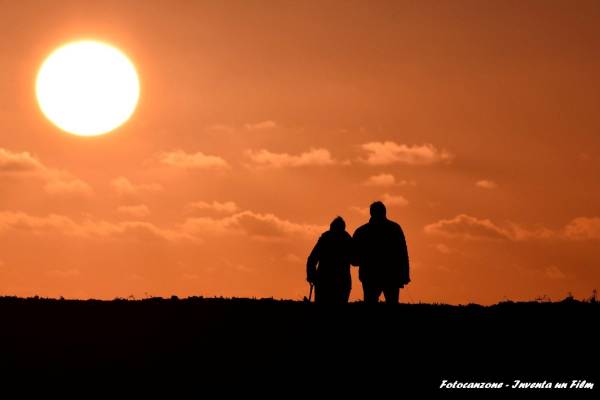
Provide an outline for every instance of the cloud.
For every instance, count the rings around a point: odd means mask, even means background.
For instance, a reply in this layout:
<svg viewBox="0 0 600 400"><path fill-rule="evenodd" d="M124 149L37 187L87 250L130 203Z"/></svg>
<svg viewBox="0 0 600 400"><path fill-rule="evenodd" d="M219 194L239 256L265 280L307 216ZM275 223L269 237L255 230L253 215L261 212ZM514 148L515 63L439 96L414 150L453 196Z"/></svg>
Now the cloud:
<svg viewBox="0 0 600 400"><path fill-rule="evenodd" d="M408 200L402 196L400 195L392 195L387 193L383 193L382 199L383 203L387 206L405 206L409 204Z"/></svg>
<svg viewBox="0 0 600 400"><path fill-rule="evenodd" d="M370 213L369 207L351 206L350 205L349 209L359 214L364 216L368 216Z"/></svg>
<svg viewBox="0 0 600 400"><path fill-rule="evenodd" d="M111 181L110 185L117 194L122 195L135 195L139 194L143 192L154 192L163 191L163 186L157 183L135 184L130 181L126 178L122 176L119 176Z"/></svg>
<svg viewBox="0 0 600 400"><path fill-rule="evenodd" d="M555 280L561 280L566 278L566 276L557 266L553 265L551 265L544 270L545 275L549 278Z"/></svg>
<svg viewBox="0 0 600 400"><path fill-rule="evenodd" d="M93 194L93 190L89 184L82 180L74 177L68 172L53 168L48 167L35 157L28 152L13 152L0 147L0 174L5 175L27 174L38 178L45 181L44 188L47 193L53 195L79 195L88 196Z"/></svg>
<svg viewBox="0 0 600 400"><path fill-rule="evenodd" d="M64 215L52 214L44 216L35 216L23 212L3 211L0 214L0 233L7 232L27 232L35 235L54 234L83 238L101 238L128 237L141 240L158 239L169 241L192 240L198 239L185 233L174 230L160 228L151 223L142 221L131 221L111 222L103 220L98 220L87 217L80 222Z"/></svg>
<svg viewBox="0 0 600 400"><path fill-rule="evenodd" d="M377 186L381 187L392 186L416 186L416 181L412 180L403 180L397 181L393 175L389 174L381 174L379 175L375 175L368 178L364 183L368 186Z"/></svg>
<svg viewBox="0 0 600 400"><path fill-rule="evenodd" d="M260 167L271 168L296 167L313 166L324 166L336 164L336 161L332 159L330 152L323 148L312 148L308 151L297 155L291 155L287 153L274 153L264 149L257 151L247 150L246 154L255 165Z"/></svg>
<svg viewBox="0 0 600 400"><path fill-rule="evenodd" d="M289 263L294 264L304 264L304 263L306 260L297 255L293 253L287 253L283 258L283 260Z"/></svg>
<svg viewBox="0 0 600 400"><path fill-rule="evenodd" d="M93 191L89 184L79 179L65 179L48 180L44 186L45 191L50 194L55 195L74 195L91 196L93 193Z"/></svg>
<svg viewBox="0 0 600 400"><path fill-rule="evenodd" d="M28 152L12 152L3 148L0 148L0 174L28 172L35 172L43 170L47 168L38 160Z"/></svg>
<svg viewBox="0 0 600 400"><path fill-rule="evenodd" d="M498 186L496 182L489 180L480 180L475 183L475 185L478 187L483 189L487 189L489 190L497 188L497 186Z"/></svg>
<svg viewBox="0 0 600 400"><path fill-rule="evenodd" d="M427 225L424 229L427 234L434 234L449 237L459 237L467 239L483 239L502 240L511 239L512 237L506 230L501 228L488 219L479 219L465 214L461 214L451 219L443 219L432 224Z"/></svg>
<svg viewBox="0 0 600 400"><path fill-rule="evenodd" d="M73 268L71 269L62 270L60 269L55 269L47 271L46 274L47 275L51 277L66 278L73 278L77 277L81 275L81 271L78 269Z"/></svg>
<svg viewBox="0 0 600 400"><path fill-rule="evenodd" d="M192 281L200 279L200 277L198 274L188 273L184 273L181 275L181 279L186 280L192 280Z"/></svg>
<svg viewBox="0 0 600 400"><path fill-rule="evenodd" d="M235 128L229 125L223 124L212 124L214 125L207 126L204 131L215 133L219 133L230 134L234 132Z"/></svg>
<svg viewBox="0 0 600 400"><path fill-rule="evenodd" d="M552 239L565 239L561 232L552 230L544 227L524 227L520 225L513 222L508 222L506 230L511 239L517 241L531 240Z"/></svg>
<svg viewBox="0 0 600 400"><path fill-rule="evenodd" d="M453 251L451 248L446 245L442 243L435 245L436 250L443 254L449 254L453 252Z"/></svg>
<svg viewBox="0 0 600 400"><path fill-rule="evenodd" d="M254 123L249 123L245 124L245 128L248 130L266 130L273 129L277 127L278 127L277 123L271 120L267 120L265 121Z"/></svg>
<svg viewBox="0 0 600 400"><path fill-rule="evenodd" d="M415 180L402 180L403 181L399 181L397 184L401 186L416 186L417 184Z"/></svg>
<svg viewBox="0 0 600 400"><path fill-rule="evenodd" d="M147 217L150 213L149 209L144 203L139 205L119 206L117 209L118 212L124 214L134 217L141 218Z"/></svg>
<svg viewBox="0 0 600 400"><path fill-rule="evenodd" d="M530 228L522 226L513 222L507 222L502 225L497 224L488 219L481 219L465 214L461 214L451 219L443 219L434 223L425 226L424 231L428 234L433 234L447 237L460 238L474 240L501 240L520 241L550 239L564 239L565 237L559 231L555 231L544 227L536 227Z"/></svg>
<svg viewBox="0 0 600 400"><path fill-rule="evenodd" d="M370 176L365 182L365 185L370 186L391 186L396 184L396 181L394 175L385 173L382 173L382 174Z"/></svg>
<svg viewBox="0 0 600 400"><path fill-rule="evenodd" d="M568 239L575 240L600 240L600 217L587 218L589 217L578 217L569 222L564 229L564 234Z"/></svg>
<svg viewBox="0 0 600 400"><path fill-rule="evenodd" d="M198 201L189 204L190 209L191 208L203 210L212 210L217 212L230 213L234 213L240 209L235 202L231 201L222 202L214 201L210 203L203 201Z"/></svg>
<svg viewBox="0 0 600 400"><path fill-rule="evenodd" d="M225 170L230 168L230 165L221 157L213 155L207 155L201 152L193 153L187 153L182 150L174 150L176 151L166 152L159 155L159 160L164 164L171 166L180 168L193 169Z"/></svg>
<svg viewBox="0 0 600 400"><path fill-rule="evenodd" d="M361 145L361 148L367 152L366 158L361 160L372 165L384 165L398 163L412 165L428 165L441 162L449 162L454 156L445 150L439 150L431 144L416 145L410 146L389 141L383 142L370 142Z"/></svg>
<svg viewBox="0 0 600 400"><path fill-rule="evenodd" d="M64 215L54 214L39 216L17 211L0 211L0 234L21 232L39 236L46 235L60 235L85 239L129 239L145 241L152 240L162 240L170 242L183 242L188 241L196 243L201 242L208 237L232 235L239 235L261 240L292 240L313 239L326 230L326 226L294 222L279 217L270 213L261 213L245 210L221 218L205 217L189 218L171 228L162 228L150 222L136 220L112 222L88 217L78 220ZM119 211L140 216L146 212L145 205L138 206L123 206Z"/></svg>
<svg viewBox="0 0 600 400"><path fill-rule="evenodd" d="M312 225L302 224L292 222L280 218L272 214L263 214L246 211L236 215L236 224L250 236L265 237L274 237L290 235L315 235L322 232L323 228Z"/></svg>
<svg viewBox="0 0 600 400"><path fill-rule="evenodd" d="M182 226L183 231L191 235L225 235L232 234L245 235L256 238L269 239L307 237L314 237L326 230L326 227L316 225L297 223L282 219L270 213L263 214L246 210L223 218L200 217L187 219Z"/></svg>
<svg viewBox="0 0 600 400"><path fill-rule="evenodd" d="M8 230L23 231L30 231L34 233L41 233L46 230L59 230L67 234L76 233L75 224L70 218L60 215L53 214L43 217L37 217L21 212L2 211L4 212L0 212L0 233Z"/></svg>

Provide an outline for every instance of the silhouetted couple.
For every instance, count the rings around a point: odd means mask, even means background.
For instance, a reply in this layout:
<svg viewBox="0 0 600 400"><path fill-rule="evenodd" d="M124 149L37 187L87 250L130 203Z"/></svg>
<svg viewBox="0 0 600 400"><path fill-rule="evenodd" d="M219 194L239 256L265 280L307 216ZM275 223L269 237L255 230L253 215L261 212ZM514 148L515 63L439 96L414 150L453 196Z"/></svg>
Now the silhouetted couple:
<svg viewBox="0 0 600 400"><path fill-rule="evenodd" d="M378 201L370 205L370 220L355 231L352 237L345 229L345 221L340 217L335 218L330 225L330 230L322 234L308 258L307 265L307 281L315 286L315 303L347 303L351 292L351 265L359 266L359 279L362 283L365 303L377 303L382 292L387 303L399 303L399 289L410 282L408 253L404 234L399 224L387 218L385 205Z"/></svg>

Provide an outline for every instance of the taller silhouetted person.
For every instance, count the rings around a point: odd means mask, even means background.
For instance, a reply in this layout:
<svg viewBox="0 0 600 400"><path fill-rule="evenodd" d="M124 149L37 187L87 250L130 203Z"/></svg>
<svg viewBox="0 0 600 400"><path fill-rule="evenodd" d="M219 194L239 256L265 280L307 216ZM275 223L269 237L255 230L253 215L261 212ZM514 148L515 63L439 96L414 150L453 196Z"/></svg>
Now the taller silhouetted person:
<svg viewBox="0 0 600 400"><path fill-rule="evenodd" d="M315 285L315 303L327 303L332 304L347 303L348 301L351 289L351 276L350 272L351 264L352 239L349 233L345 229L345 221L339 216L330 223L330 230L323 233L310 254L307 261L307 281Z"/></svg>
<svg viewBox="0 0 600 400"><path fill-rule="evenodd" d="M356 230L353 236L354 255L352 264L359 266L359 278L362 283L365 303L377 303L380 295L383 291L386 303L399 303L399 289L410 282L409 271L409 258L404 234L399 224L386 218L386 207L382 202L378 201L370 205L370 221Z"/></svg>

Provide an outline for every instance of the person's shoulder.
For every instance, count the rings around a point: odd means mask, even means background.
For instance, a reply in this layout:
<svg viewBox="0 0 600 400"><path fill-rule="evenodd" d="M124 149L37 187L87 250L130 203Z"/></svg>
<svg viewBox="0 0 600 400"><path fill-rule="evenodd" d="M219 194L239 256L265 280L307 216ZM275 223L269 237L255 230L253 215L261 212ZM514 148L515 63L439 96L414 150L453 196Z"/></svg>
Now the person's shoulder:
<svg viewBox="0 0 600 400"><path fill-rule="evenodd" d="M320 236L318 240L325 239L329 238L332 234L332 232L328 230L328 231L323 232Z"/></svg>
<svg viewBox="0 0 600 400"><path fill-rule="evenodd" d="M400 224L392 220L388 220L388 223L395 227L400 228Z"/></svg>
<svg viewBox="0 0 600 400"><path fill-rule="evenodd" d="M357 228L354 232L354 236L359 235L368 229L369 224L367 223L366 223Z"/></svg>
<svg viewBox="0 0 600 400"><path fill-rule="evenodd" d="M393 228L391 229L402 231L402 229L399 223L396 222L388 219L388 225Z"/></svg>
<svg viewBox="0 0 600 400"><path fill-rule="evenodd" d="M323 233L322 237L334 239L344 239L351 238L351 235L345 230L343 231L328 231Z"/></svg>

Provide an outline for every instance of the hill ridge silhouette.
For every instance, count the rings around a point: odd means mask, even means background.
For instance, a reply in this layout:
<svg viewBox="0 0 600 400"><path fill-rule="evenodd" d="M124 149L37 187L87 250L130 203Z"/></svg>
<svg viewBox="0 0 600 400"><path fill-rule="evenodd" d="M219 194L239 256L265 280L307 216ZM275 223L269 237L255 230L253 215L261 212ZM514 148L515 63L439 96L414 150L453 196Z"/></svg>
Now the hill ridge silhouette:
<svg viewBox="0 0 600 400"><path fill-rule="evenodd" d="M561 301L501 302L490 306L433 304L368 305L359 302L346 305L326 306L291 300L206 297L88 300L0 297L0 372L3 377L97 378L118 376L124 379L187 379L207 385L250 385L271 388L282 385L309 394L313 387L348 388L350 378L353 390L363 389L370 396L375 388L437 390L443 379L474 381L519 379L523 381L558 379L581 379L598 382L598 370L582 363L582 359L599 360L596 322L600 309L597 301L580 301L570 297Z"/></svg>

